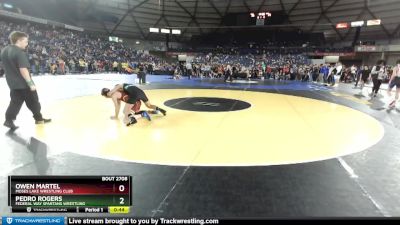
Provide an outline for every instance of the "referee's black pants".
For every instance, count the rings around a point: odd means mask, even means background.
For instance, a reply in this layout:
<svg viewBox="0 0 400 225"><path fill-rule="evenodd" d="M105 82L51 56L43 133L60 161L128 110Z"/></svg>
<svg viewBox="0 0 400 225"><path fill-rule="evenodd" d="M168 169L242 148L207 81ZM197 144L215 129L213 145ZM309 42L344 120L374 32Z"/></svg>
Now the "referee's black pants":
<svg viewBox="0 0 400 225"><path fill-rule="evenodd" d="M38 97L37 91L32 91L29 89L15 89L10 91L10 94L11 100L6 112L6 119L7 121L11 121L15 120L24 102L25 102L27 106L33 114L34 119L37 121L43 120L43 118L41 112L41 106Z"/></svg>

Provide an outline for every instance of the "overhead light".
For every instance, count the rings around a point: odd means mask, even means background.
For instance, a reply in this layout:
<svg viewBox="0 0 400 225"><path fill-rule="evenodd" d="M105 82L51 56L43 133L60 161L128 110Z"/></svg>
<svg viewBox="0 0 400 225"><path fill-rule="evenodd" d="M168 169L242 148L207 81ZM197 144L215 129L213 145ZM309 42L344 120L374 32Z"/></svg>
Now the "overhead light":
<svg viewBox="0 0 400 225"><path fill-rule="evenodd" d="M149 28L149 31L153 33L159 33L159 31L160 33L159 28Z"/></svg>
<svg viewBox="0 0 400 225"><path fill-rule="evenodd" d="M255 17L255 13L250 13L250 15L253 19Z"/></svg>
<svg viewBox="0 0 400 225"><path fill-rule="evenodd" d="M172 29L172 34L179 34L177 35L181 34L181 30L177 29Z"/></svg>
<svg viewBox="0 0 400 225"><path fill-rule="evenodd" d="M161 29L161 33L169 34L170 33L170 29Z"/></svg>
<svg viewBox="0 0 400 225"><path fill-rule="evenodd" d="M12 9L13 7L13 5L6 3L5 3L2 5L6 8L8 8Z"/></svg>
<svg viewBox="0 0 400 225"><path fill-rule="evenodd" d="M137 46L139 44L141 43L138 41L136 41Z"/></svg>
<svg viewBox="0 0 400 225"><path fill-rule="evenodd" d="M110 36L109 37L109 41L114 42L119 42L119 38L118 37Z"/></svg>
<svg viewBox="0 0 400 225"><path fill-rule="evenodd" d="M362 27L364 25L364 21L355 21L351 22L351 27Z"/></svg>
<svg viewBox="0 0 400 225"><path fill-rule="evenodd" d="M379 24L381 24L381 20L379 19L375 19L373 20L368 20L367 22L367 26L381 25Z"/></svg>
<svg viewBox="0 0 400 225"><path fill-rule="evenodd" d="M337 29L344 29L349 27L349 24L347 23L338 23L336 26Z"/></svg>

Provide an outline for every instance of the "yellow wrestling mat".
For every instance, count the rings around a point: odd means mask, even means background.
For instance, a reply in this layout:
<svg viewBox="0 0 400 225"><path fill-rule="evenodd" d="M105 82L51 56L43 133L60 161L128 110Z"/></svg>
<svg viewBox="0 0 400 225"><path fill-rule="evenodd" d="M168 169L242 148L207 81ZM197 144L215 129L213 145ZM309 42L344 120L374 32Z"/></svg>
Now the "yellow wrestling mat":
<svg viewBox="0 0 400 225"><path fill-rule="evenodd" d="M380 123L368 115L348 107L313 99L277 94L243 91L199 89L159 89L145 91L152 103L167 109L167 116L153 115L151 123L143 118L138 119L138 123L128 128L122 122L122 113L119 120L111 120L114 110L112 101L101 96L88 96L59 101L45 109L47 115L52 116L53 122L49 124L36 126L35 132L37 137L54 149L107 159L154 164L172 165L221 166L250 166L300 163L328 159L350 154L364 150L378 142L383 137L384 129ZM215 97L235 99L250 103L251 107L243 110L226 112L197 112L174 109L163 105L166 100L185 97ZM142 109L146 107L142 103Z"/></svg>

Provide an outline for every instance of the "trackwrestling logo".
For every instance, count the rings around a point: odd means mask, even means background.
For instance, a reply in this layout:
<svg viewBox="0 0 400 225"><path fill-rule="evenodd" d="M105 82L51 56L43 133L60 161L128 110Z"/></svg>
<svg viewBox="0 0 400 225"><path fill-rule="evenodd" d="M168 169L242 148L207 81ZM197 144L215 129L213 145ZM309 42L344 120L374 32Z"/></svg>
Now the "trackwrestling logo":
<svg viewBox="0 0 400 225"><path fill-rule="evenodd" d="M64 222L65 218L63 217L3 217L2 220L2 224L15 225L50 225L64 225Z"/></svg>

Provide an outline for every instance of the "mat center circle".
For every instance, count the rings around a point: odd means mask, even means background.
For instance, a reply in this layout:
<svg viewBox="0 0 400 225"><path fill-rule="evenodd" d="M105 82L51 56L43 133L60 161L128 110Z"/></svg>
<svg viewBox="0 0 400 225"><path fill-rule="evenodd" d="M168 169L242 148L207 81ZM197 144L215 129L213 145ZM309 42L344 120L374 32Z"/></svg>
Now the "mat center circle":
<svg viewBox="0 0 400 225"><path fill-rule="evenodd" d="M212 97L187 97L185 98L178 98L169 100L164 102L166 106L177 109L190 111L209 112L219 112L236 111L246 109L251 107L251 104L247 102L235 99L224 98Z"/></svg>

